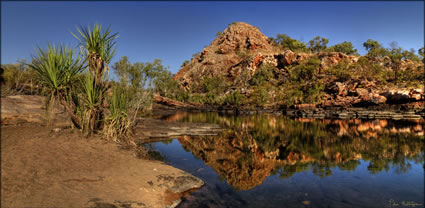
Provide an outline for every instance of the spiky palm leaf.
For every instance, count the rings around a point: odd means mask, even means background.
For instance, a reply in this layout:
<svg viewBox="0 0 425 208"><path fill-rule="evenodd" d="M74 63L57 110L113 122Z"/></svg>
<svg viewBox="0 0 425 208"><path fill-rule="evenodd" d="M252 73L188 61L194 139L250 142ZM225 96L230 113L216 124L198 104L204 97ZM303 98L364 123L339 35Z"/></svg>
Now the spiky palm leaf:
<svg viewBox="0 0 425 208"><path fill-rule="evenodd" d="M70 100L72 96L71 93L76 86L75 85L78 79L78 75L83 71L85 67L81 61L80 55L75 53L72 47L67 47L62 44L56 47L54 45L48 44L46 51L38 47L35 49L36 54L29 66L35 70L39 82L44 89L49 99L46 103L48 109L51 104L57 101L61 102L69 113L74 113L71 109L71 104Z"/></svg>
<svg viewBox="0 0 425 208"><path fill-rule="evenodd" d="M109 64L113 56L116 52L116 44L115 40L118 36L118 33L112 34L110 27L103 31L101 25L95 24L93 30L90 29L90 27L85 28L81 26L76 28L79 34L70 33L81 42L79 43L85 48L87 56L85 58L87 59L88 65L95 78L98 83L100 82L104 74L105 70L109 70Z"/></svg>
<svg viewBox="0 0 425 208"><path fill-rule="evenodd" d="M82 92L80 95L79 99L81 103L82 107L81 116L81 121L83 130L90 133L100 128L103 123L104 116L103 113L103 106L104 95L107 89L104 86L97 84L92 74L87 71L85 78L82 82Z"/></svg>

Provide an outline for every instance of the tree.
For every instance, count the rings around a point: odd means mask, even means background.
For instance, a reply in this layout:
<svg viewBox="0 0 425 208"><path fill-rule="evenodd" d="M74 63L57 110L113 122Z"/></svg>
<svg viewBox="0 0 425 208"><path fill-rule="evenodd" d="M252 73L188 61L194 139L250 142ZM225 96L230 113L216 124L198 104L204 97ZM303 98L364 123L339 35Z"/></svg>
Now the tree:
<svg viewBox="0 0 425 208"><path fill-rule="evenodd" d="M81 61L80 56L75 54L72 47L67 48L62 44L56 47L49 44L46 50L39 48L36 49L36 54L33 58L33 62L28 65L36 71L37 78L41 86L43 87L48 99L46 103L48 111L51 104L58 102L64 106L65 110L69 113L73 122L78 128L82 127L81 118L77 116L77 111L75 102L73 102L75 97L75 91L79 82L78 75L85 69Z"/></svg>
<svg viewBox="0 0 425 208"><path fill-rule="evenodd" d="M116 51L116 43L115 39L118 37L118 33L113 34L110 28L103 30L101 25L95 24L92 30L90 27L85 28L81 26L77 27L78 35L71 33L74 37L80 41L80 45L84 57L87 62L89 70L83 83L83 96L81 98L81 102L85 111L82 114L80 126L89 133L92 133L103 128L105 119L106 99L105 94L108 88L107 84L103 81L105 72L109 70L109 64Z"/></svg>
<svg viewBox="0 0 425 208"><path fill-rule="evenodd" d="M127 85L129 82L129 77L128 72L129 72L132 65L131 64L126 56L122 56L120 60L113 65L112 68L120 79L120 83L124 85Z"/></svg>
<svg viewBox="0 0 425 208"><path fill-rule="evenodd" d="M329 43L328 39L319 36L315 36L312 40L309 41L309 48L314 52L319 52L325 50L327 47L328 41Z"/></svg>
<svg viewBox="0 0 425 208"><path fill-rule="evenodd" d="M112 34L110 27L102 31L102 25L95 24L92 32L90 27L85 28L81 26L77 28L79 35L71 34L80 41L81 46L84 50L84 55L88 62L89 68L95 79L96 83L101 83L105 70L109 70L108 65L116 51L116 43L115 39L118 37L118 33Z"/></svg>
<svg viewBox="0 0 425 208"><path fill-rule="evenodd" d="M343 42L330 47L329 50L331 51L344 53L348 55L358 55L357 50L358 49L355 49L351 42L345 41Z"/></svg>
<svg viewBox="0 0 425 208"><path fill-rule="evenodd" d="M371 39L368 39L367 41L363 43L363 45L368 52L369 52L374 49L377 49L382 47L380 43L379 45L379 42Z"/></svg>
<svg viewBox="0 0 425 208"><path fill-rule="evenodd" d="M113 68L119 77L122 84L126 86L130 86L134 88L154 88L155 84L159 83L154 81L159 77L163 76L165 72L170 75L167 76L171 76L171 73L167 69L167 68L162 65L162 60L156 59L152 62L138 62L131 64L126 56L123 56L118 62L114 63Z"/></svg>
<svg viewBox="0 0 425 208"><path fill-rule="evenodd" d="M190 64L190 61L188 60L186 60L182 63L181 68L182 68Z"/></svg>
<svg viewBox="0 0 425 208"><path fill-rule="evenodd" d="M367 40L367 41L363 43L363 45L367 51L368 51L367 56L372 58L388 56L390 52L387 49L383 48L381 44L377 41L370 39Z"/></svg>
<svg viewBox="0 0 425 208"><path fill-rule="evenodd" d="M425 62L425 48L423 47L419 49L418 52L421 57L423 62Z"/></svg>
<svg viewBox="0 0 425 208"><path fill-rule="evenodd" d="M277 34L276 39L272 38L269 38L269 41L271 41L283 48L286 49L288 49L292 51L303 52L307 50L306 44L295 39L293 39L287 35L285 34Z"/></svg>

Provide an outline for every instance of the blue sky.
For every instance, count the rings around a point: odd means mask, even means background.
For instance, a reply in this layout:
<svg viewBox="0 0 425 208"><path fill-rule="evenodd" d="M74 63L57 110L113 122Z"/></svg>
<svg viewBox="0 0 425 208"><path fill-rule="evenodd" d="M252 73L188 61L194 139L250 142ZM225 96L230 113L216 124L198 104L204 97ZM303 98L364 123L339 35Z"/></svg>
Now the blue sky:
<svg viewBox="0 0 425 208"><path fill-rule="evenodd" d="M1 2L1 56L2 64L13 63L18 59L26 59L30 61L34 46L46 47L48 43L58 43L63 42L77 47L78 41L69 33L78 25L92 25L96 23L111 27L114 32L119 32L120 36L117 42L117 53L111 63L115 62L122 56L128 56L131 62L147 62L157 58L163 60L163 64L169 68L173 73L177 72L182 62L191 58L192 54L199 52L213 41L217 32L222 31L232 22L242 21L258 27L267 36L274 36L278 33L284 33L294 38L307 42L317 35L330 39L328 46L345 41L351 41L362 55L365 51L362 45L369 38L377 40L388 48L390 42L395 41L402 47L406 49L424 47L424 1L410 2L291 2L210 2L142 2Z"/></svg>

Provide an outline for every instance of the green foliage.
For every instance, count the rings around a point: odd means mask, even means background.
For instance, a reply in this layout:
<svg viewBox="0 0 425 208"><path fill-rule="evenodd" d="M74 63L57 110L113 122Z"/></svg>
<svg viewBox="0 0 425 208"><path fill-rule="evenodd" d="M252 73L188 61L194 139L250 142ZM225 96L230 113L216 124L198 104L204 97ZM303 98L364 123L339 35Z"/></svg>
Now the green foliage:
<svg viewBox="0 0 425 208"><path fill-rule="evenodd" d="M199 94L191 94L191 95L188 99L188 101L194 103L198 103L202 104L206 102L205 101L204 96L203 96Z"/></svg>
<svg viewBox="0 0 425 208"><path fill-rule="evenodd" d="M34 70L27 65L26 60L18 60L16 64L9 64L1 65L2 70L4 70L1 75L0 81L1 87L1 95L24 94L41 94L41 90L38 82L36 78L35 79L36 74Z"/></svg>
<svg viewBox="0 0 425 208"><path fill-rule="evenodd" d="M250 58L251 58L251 54L249 50L245 49L238 49L236 52L236 53L242 60L246 60Z"/></svg>
<svg viewBox="0 0 425 208"><path fill-rule="evenodd" d="M239 106L244 104L246 99L246 97L239 92L240 91L236 91L238 90L234 91L230 94L226 95L224 99L224 104L226 104L234 106Z"/></svg>
<svg viewBox="0 0 425 208"><path fill-rule="evenodd" d="M78 83L79 74L85 69L80 59L79 55L75 55L75 53L71 47L67 48L62 44L57 47L49 44L47 50L42 50L41 48L37 48L36 53L31 64L29 65L36 73L38 82L43 88L48 98L46 104L48 109L51 104L57 101L63 104L68 111L72 115L71 117L75 123L79 124L79 119L75 117L76 109L72 110L73 103L72 102L73 93L77 88L76 84Z"/></svg>
<svg viewBox="0 0 425 208"><path fill-rule="evenodd" d="M130 92L129 88L123 87L119 85L113 86L113 92L112 96L108 100L109 107L108 108L108 113L105 118L105 124L103 128L104 134L110 139L116 142L120 142L119 138L120 139L127 139L127 143L132 143L128 139L132 137L131 133L130 128L133 121L130 119L136 119L130 117L129 113L129 109L135 108L131 106L132 96L135 96ZM137 112L138 108L137 106L134 112Z"/></svg>
<svg viewBox="0 0 425 208"><path fill-rule="evenodd" d="M77 27L78 35L71 33L75 38L79 40L81 45L85 50L85 54L83 54L88 62L88 66L91 72L94 76L97 83L100 83L103 76L105 70L109 70L108 64L109 64L116 51L116 43L115 39L118 38L118 33L112 34L110 27L103 31L101 25L95 24L93 30L89 27L85 28L81 26Z"/></svg>
<svg viewBox="0 0 425 208"><path fill-rule="evenodd" d="M253 91L250 95L250 99L252 104L254 104L258 106L263 106L266 104L270 97L266 88L267 87L261 86L256 86L252 88L254 89Z"/></svg>
<svg viewBox="0 0 425 208"><path fill-rule="evenodd" d="M346 81L352 78L351 77L352 72L349 71L349 62L348 60L344 60L335 65L329 69L328 69L325 71L331 75L336 76L339 81Z"/></svg>
<svg viewBox="0 0 425 208"><path fill-rule="evenodd" d="M186 60L182 63L181 68L188 66L190 63L190 61L188 60Z"/></svg>
<svg viewBox="0 0 425 208"><path fill-rule="evenodd" d="M309 41L309 48L314 52L318 52L323 51L327 49L328 39L319 36L315 36L312 40Z"/></svg>
<svg viewBox="0 0 425 208"><path fill-rule="evenodd" d="M367 40L367 41L363 43L363 45L367 51L368 51L367 56L371 58L382 57L389 55L389 51L387 49L383 48L381 44L377 41L370 39Z"/></svg>
<svg viewBox="0 0 425 208"><path fill-rule="evenodd" d="M103 124L104 114L102 107L105 96L106 88L101 85L97 84L95 78L91 73L87 72L85 78L82 83L82 93L79 94L79 98L80 110L79 114L80 120L79 125L85 133L89 134L94 133L101 128Z"/></svg>
<svg viewBox="0 0 425 208"><path fill-rule="evenodd" d="M188 92L184 91L183 89L179 87L179 84L177 80L172 79L172 75L171 72L167 71L162 71L161 73L157 74L157 75L154 80L155 90L158 93L162 96L163 96L183 102L188 101L189 96Z"/></svg>
<svg viewBox="0 0 425 208"><path fill-rule="evenodd" d="M311 103L315 104L320 102L324 94L324 85L319 81L315 82L301 83L296 84L292 83L284 85L282 89L282 90L284 94L283 99L284 103L289 105L301 103Z"/></svg>
<svg viewBox="0 0 425 208"><path fill-rule="evenodd" d="M288 49L295 52L306 52L308 51L307 46L305 43L295 39L293 39L287 35L285 34L278 34L277 33L276 38L269 38L269 41L283 48L284 49Z"/></svg>
<svg viewBox="0 0 425 208"><path fill-rule="evenodd" d="M219 31L216 33L217 38L218 37L220 36L223 35L223 32Z"/></svg>
<svg viewBox="0 0 425 208"><path fill-rule="evenodd" d="M380 48L382 47L380 43L377 41L370 39L367 40L367 41L363 43L363 45L367 51L370 51L374 49Z"/></svg>
<svg viewBox="0 0 425 208"><path fill-rule="evenodd" d="M290 74L290 78L292 81L296 81L300 82L305 80L309 80L312 79L319 67L321 62L319 58L315 57L313 57L304 62L299 65L292 67L289 72Z"/></svg>
<svg viewBox="0 0 425 208"><path fill-rule="evenodd" d="M425 61L425 48L423 47L419 49L418 52L420 56L420 57L424 63Z"/></svg>
<svg viewBox="0 0 425 208"><path fill-rule="evenodd" d="M110 28L105 29L107 30L102 31L102 26L95 23L93 30L90 29L90 27L85 28L81 26L76 28L79 34L78 36L73 33L71 33L74 37L80 41L82 45L85 49L87 53L86 55L89 56L94 53L98 55L101 59L107 63L110 63L110 61L116 52L116 44L115 39L118 38L118 33L113 34Z"/></svg>
<svg viewBox="0 0 425 208"><path fill-rule="evenodd" d="M274 76L273 70L274 72L274 66L273 66L269 64L262 64L257 70L250 81L249 81L251 85L262 85L266 82L271 80Z"/></svg>
<svg viewBox="0 0 425 208"><path fill-rule="evenodd" d="M376 63L366 57L360 57L358 61L354 64L349 67L349 70L352 71L357 72L351 76L353 77L351 78L362 79L370 80L374 79L378 81L378 84L383 84L387 83L387 81L391 76L391 71L386 71L385 68L378 63Z"/></svg>
<svg viewBox="0 0 425 208"><path fill-rule="evenodd" d="M220 93L224 92L227 89L228 85L227 81L223 78L218 76L217 77L213 77L207 76L209 77L204 77L202 81L200 83L198 87L199 92L203 93L214 92L217 94Z"/></svg>
<svg viewBox="0 0 425 208"><path fill-rule="evenodd" d="M330 47L329 48L330 51L339 52L344 53L348 55L358 55L357 50L358 49L355 49L351 42L345 41L343 42Z"/></svg>
<svg viewBox="0 0 425 208"><path fill-rule="evenodd" d="M157 84L160 87L161 83L162 84L160 80L171 79L171 73L167 69L167 68L162 65L162 60L156 59L152 62L145 62L147 63L138 62L131 64L126 56L123 56L118 62L114 63L113 68L120 79L121 84L135 88L155 88Z"/></svg>

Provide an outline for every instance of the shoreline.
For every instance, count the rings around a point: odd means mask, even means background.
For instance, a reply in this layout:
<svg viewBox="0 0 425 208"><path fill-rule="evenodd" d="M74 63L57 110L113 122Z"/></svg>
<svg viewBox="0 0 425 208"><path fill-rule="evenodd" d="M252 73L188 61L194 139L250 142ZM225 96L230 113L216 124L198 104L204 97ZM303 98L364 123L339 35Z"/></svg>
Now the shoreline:
<svg viewBox="0 0 425 208"><path fill-rule="evenodd" d="M181 198L188 193L197 190L205 184L202 180L186 172L159 161L139 159L136 151L126 149L122 146L102 139L97 136L84 137L78 130L71 129L68 116L61 109L55 108L51 113L50 125L47 125L45 110L42 105L43 97L39 96L17 96L2 97L1 130L2 134L1 151L2 192L1 199L2 207L88 207L92 208L111 207L141 207L168 208L175 207L181 202ZM174 129L174 133L185 133L184 128ZM147 126L150 132L154 132L155 128ZM211 127L216 130L216 126Z"/></svg>
<svg viewBox="0 0 425 208"><path fill-rule="evenodd" d="M163 163L165 162L137 158L133 151L125 149L114 143L91 137L85 138L73 129L61 129L56 131L50 127L41 126L31 123L26 123L19 125L2 126L2 168L2 207L55 207L59 206L72 207L89 207L93 208L108 207L151 207L166 208L175 207L181 202L181 198L189 192L197 190L205 184L202 180L184 171Z"/></svg>
<svg viewBox="0 0 425 208"><path fill-rule="evenodd" d="M230 115L250 115L266 113L287 116L295 118L340 119L392 119L396 120L405 119L425 119L425 103L420 103L412 107L408 105L377 106L361 107L342 107L338 106L332 107L316 107L310 104L301 104L295 107L251 107L251 108L231 106L169 106L162 104L157 104L157 116L165 115L169 115L176 111L195 112L193 113L202 112L213 112Z"/></svg>

